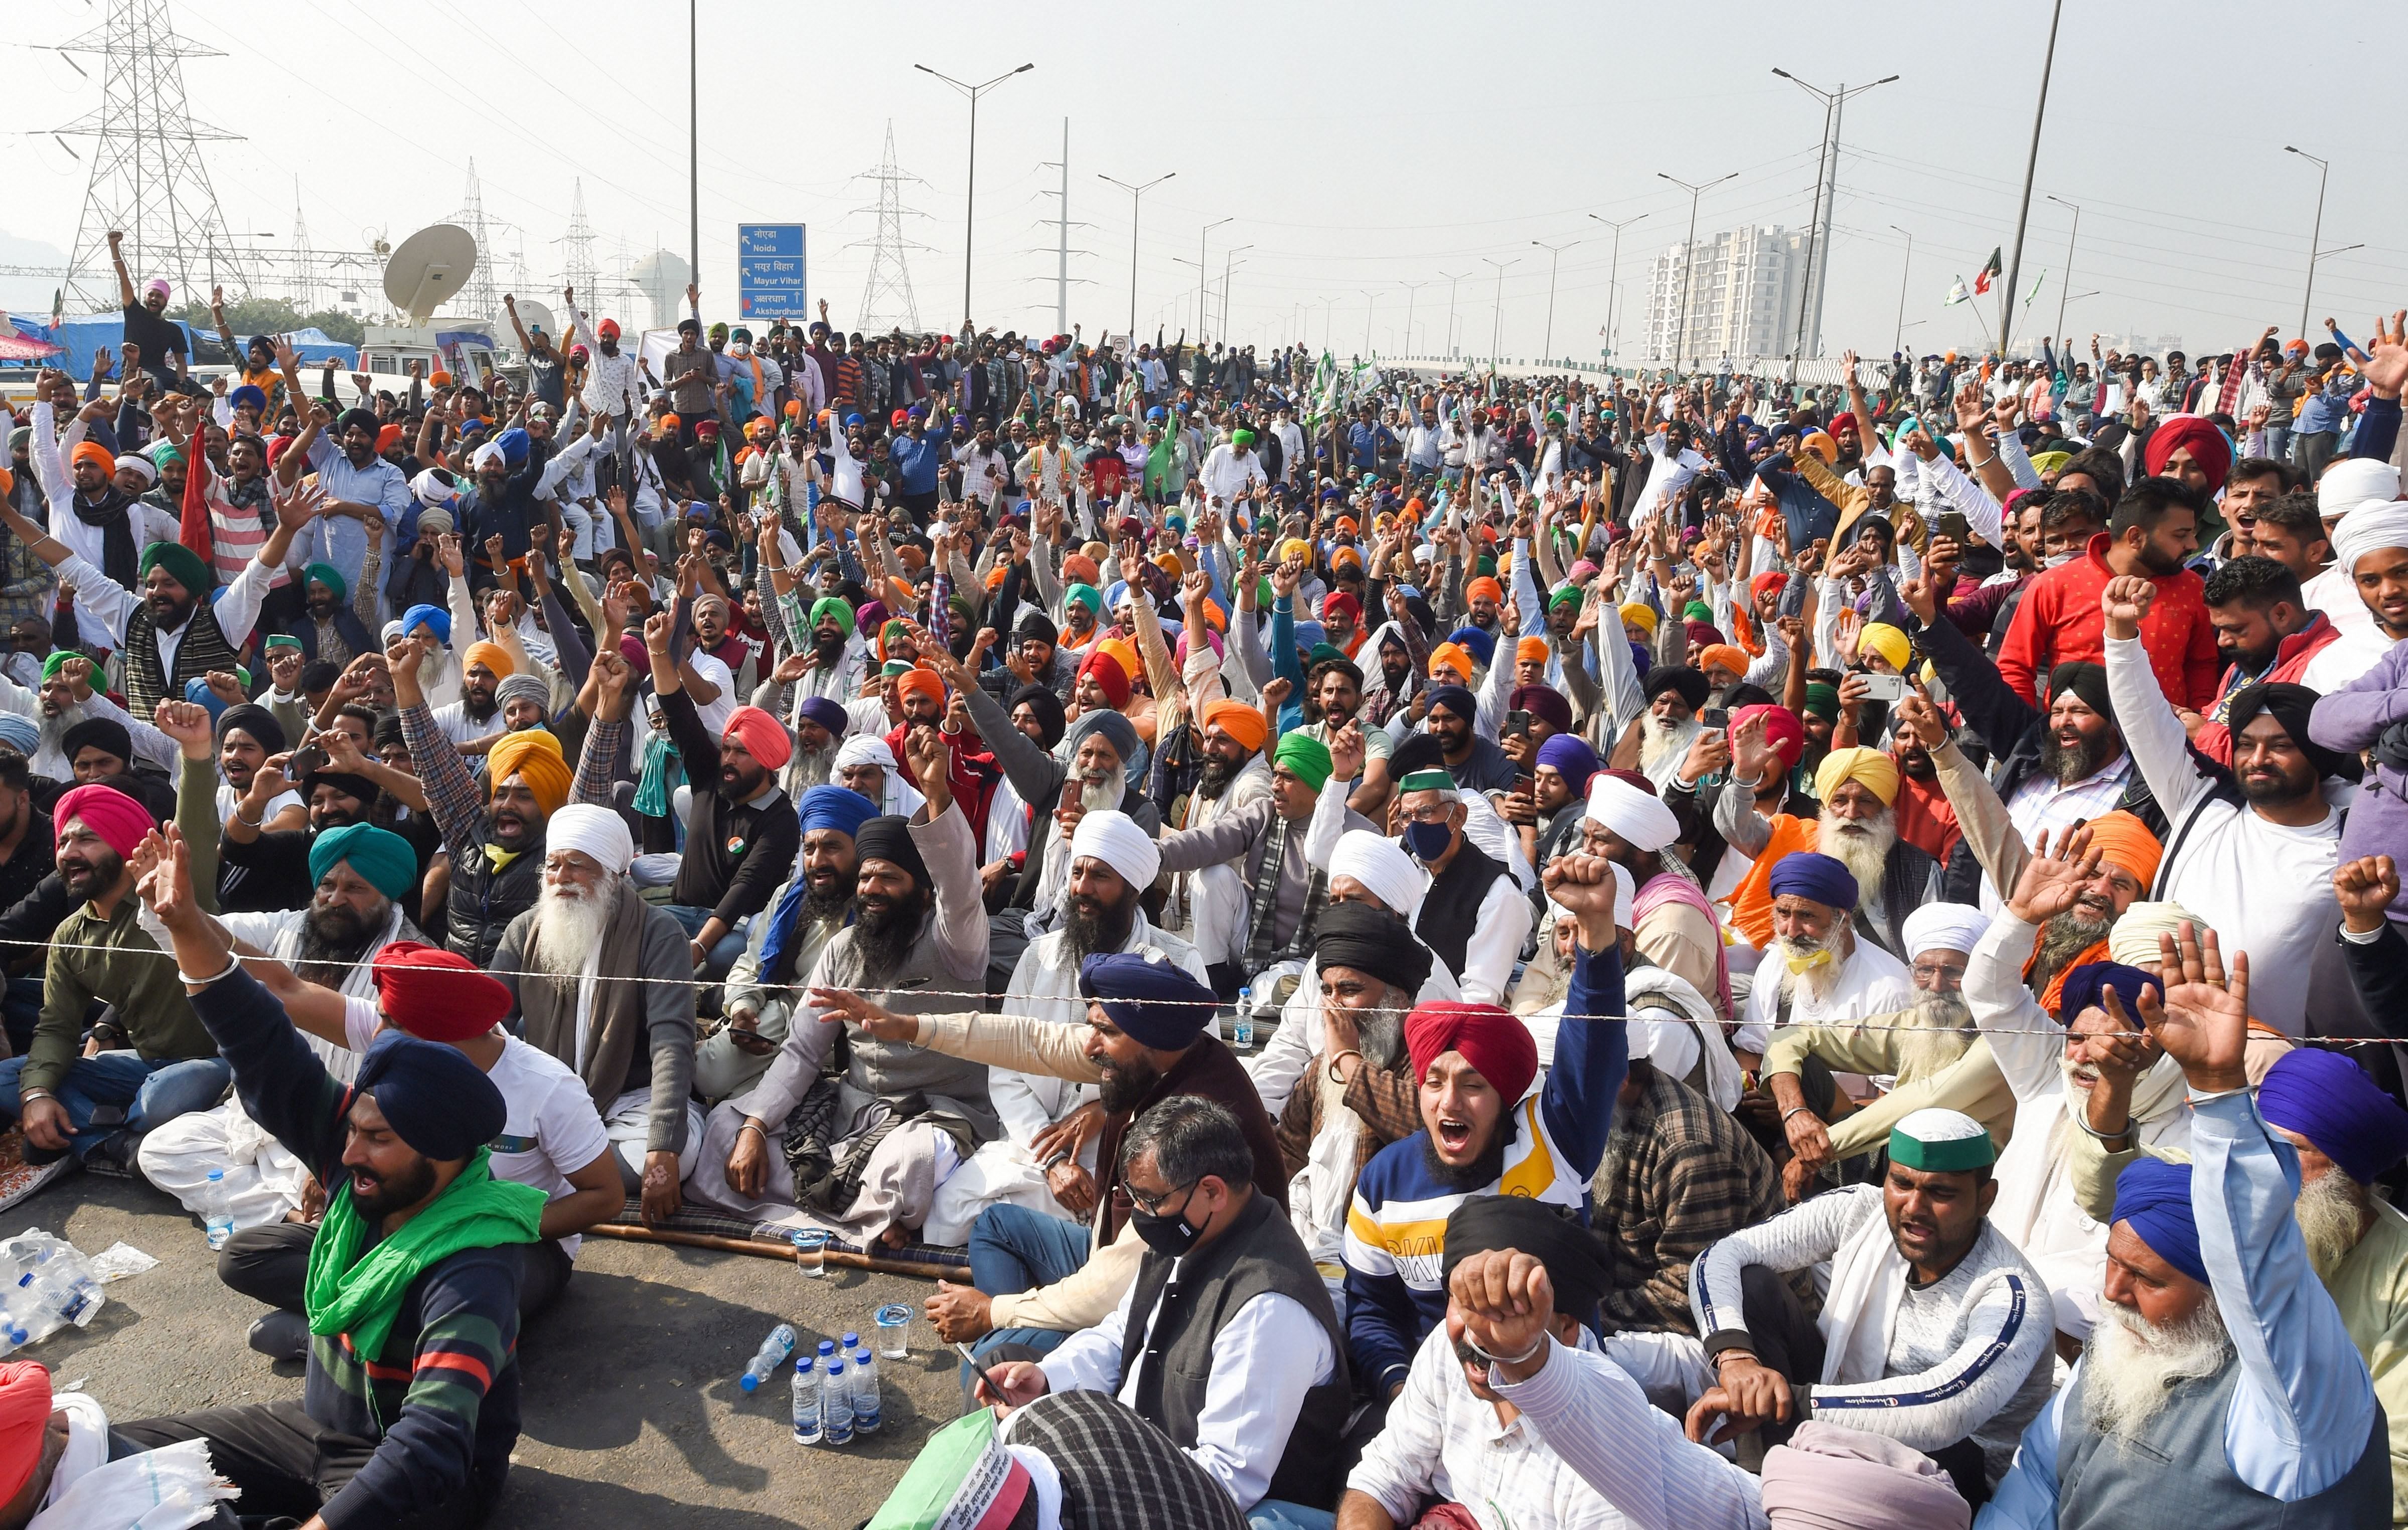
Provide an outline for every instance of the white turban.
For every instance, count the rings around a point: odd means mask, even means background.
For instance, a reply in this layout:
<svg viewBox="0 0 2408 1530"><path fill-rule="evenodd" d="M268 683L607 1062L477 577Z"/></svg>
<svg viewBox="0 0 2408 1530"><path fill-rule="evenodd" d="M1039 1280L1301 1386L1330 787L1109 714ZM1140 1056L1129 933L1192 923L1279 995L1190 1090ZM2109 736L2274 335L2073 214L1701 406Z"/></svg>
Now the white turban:
<svg viewBox="0 0 2408 1530"><path fill-rule="evenodd" d="M2341 515L2368 500L2393 500L2401 493L2401 481L2399 470L2386 461L2366 458L2349 458L2332 464L2315 486L2320 517L2329 519Z"/></svg>
<svg viewBox="0 0 2408 1530"><path fill-rule="evenodd" d="M472 471L479 471L489 463L507 465L507 457L498 443L489 442L480 448L471 455L470 464Z"/></svg>
<svg viewBox="0 0 2408 1530"><path fill-rule="evenodd" d="M457 487L445 477L438 477L437 468L428 468L422 471L408 482L412 494L423 507L447 509L457 496Z"/></svg>
<svg viewBox="0 0 2408 1530"><path fill-rule="evenodd" d="M2365 554L2388 547L2408 548L2408 501L2368 499L2348 511L2333 527L2329 536L2336 555L2336 565L2345 578L2354 577L2357 561Z"/></svg>
<svg viewBox="0 0 2408 1530"><path fill-rule="evenodd" d="M899 768L898 763L885 739L877 734L848 735L838 751L832 768L838 769L857 765L876 765L892 771Z"/></svg>
<svg viewBox="0 0 2408 1530"><path fill-rule="evenodd" d="M1679 836L1679 824L1672 811L1656 798L1625 781L1600 771L1591 780L1584 815L1641 851L1658 851L1672 843Z"/></svg>
<svg viewBox="0 0 2408 1530"><path fill-rule="evenodd" d="M2210 926L2176 901L2135 901L2116 919L2109 936L2109 959L2119 964L2138 967L2154 974L2158 971L2161 959L2159 935L2178 934L2181 922L2191 922L2199 932L2206 933Z"/></svg>
<svg viewBox="0 0 2408 1530"><path fill-rule="evenodd" d="M1332 879L1341 876L1353 878L1393 913L1410 921L1415 915L1427 883L1423 872L1397 843L1366 830L1348 830L1338 838L1327 869Z"/></svg>
<svg viewBox="0 0 2408 1530"><path fill-rule="evenodd" d="M1103 864L1140 892L1153 884L1159 869L1160 856L1158 845L1128 814L1115 809L1085 811L1072 835L1070 851L1072 858L1089 857Z"/></svg>
<svg viewBox="0 0 2408 1530"><path fill-rule="evenodd" d="M552 813L544 825L547 850L581 851L610 872L624 874L630 868L635 852L633 839L623 819L611 809L590 804L570 804Z"/></svg>
<svg viewBox="0 0 2408 1530"><path fill-rule="evenodd" d="M1633 908L1635 885L1632 874L1619 863L1609 862L1615 882L1614 922L1617 929L1635 929Z"/></svg>
<svg viewBox="0 0 2408 1530"><path fill-rule="evenodd" d="M130 451L118 455L115 460L115 470L120 471L132 471L147 484L154 484L158 481L159 476L156 465L149 458L137 452Z"/></svg>
<svg viewBox="0 0 2408 1530"><path fill-rule="evenodd" d="M1941 902L1922 905L1905 918L1901 927L1901 943L1908 960L1928 950L1943 950L1969 955L1992 921L1977 908L1960 904Z"/></svg>

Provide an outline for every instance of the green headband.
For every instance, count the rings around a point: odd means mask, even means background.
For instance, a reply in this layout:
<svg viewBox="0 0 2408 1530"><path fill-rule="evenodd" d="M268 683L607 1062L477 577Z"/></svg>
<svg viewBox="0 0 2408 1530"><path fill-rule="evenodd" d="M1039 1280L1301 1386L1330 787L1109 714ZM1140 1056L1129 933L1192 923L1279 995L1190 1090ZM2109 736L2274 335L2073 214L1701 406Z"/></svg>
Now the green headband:
<svg viewBox="0 0 2408 1530"><path fill-rule="evenodd" d="M1970 1137L1931 1141L1911 1137L1901 1129L1894 1126L1887 1146L1892 1163L1923 1172L1963 1172L1992 1165L1998 1158L1995 1144L1986 1130Z"/></svg>
<svg viewBox="0 0 2408 1530"><path fill-rule="evenodd" d="M1431 790L1453 792L1456 790L1456 783L1449 772L1441 768L1433 767L1413 772L1403 778L1398 788L1400 793L1411 793Z"/></svg>

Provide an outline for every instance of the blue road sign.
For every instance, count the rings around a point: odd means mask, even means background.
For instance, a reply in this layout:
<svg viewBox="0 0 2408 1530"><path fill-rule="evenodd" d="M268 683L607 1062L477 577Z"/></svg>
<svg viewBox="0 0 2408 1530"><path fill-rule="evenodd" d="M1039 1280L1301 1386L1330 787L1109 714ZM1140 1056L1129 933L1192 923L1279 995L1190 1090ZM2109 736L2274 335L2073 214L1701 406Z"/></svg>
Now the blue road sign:
<svg viewBox="0 0 2408 1530"><path fill-rule="evenodd" d="M738 227L738 294L742 317L806 319L809 315L806 288L805 224L742 223Z"/></svg>

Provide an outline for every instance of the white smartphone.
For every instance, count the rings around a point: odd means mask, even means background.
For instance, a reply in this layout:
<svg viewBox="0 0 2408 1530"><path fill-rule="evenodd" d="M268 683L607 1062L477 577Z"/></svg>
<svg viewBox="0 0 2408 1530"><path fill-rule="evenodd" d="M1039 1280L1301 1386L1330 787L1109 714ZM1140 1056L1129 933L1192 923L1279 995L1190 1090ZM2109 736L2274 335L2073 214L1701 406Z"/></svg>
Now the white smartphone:
<svg viewBox="0 0 2408 1530"><path fill-rule="evenodd" d="M1894 704L1902 698L1907 691L1907 683L1901 676L1868 673L1863 676L1865 695L1868 700Z"/></svg>

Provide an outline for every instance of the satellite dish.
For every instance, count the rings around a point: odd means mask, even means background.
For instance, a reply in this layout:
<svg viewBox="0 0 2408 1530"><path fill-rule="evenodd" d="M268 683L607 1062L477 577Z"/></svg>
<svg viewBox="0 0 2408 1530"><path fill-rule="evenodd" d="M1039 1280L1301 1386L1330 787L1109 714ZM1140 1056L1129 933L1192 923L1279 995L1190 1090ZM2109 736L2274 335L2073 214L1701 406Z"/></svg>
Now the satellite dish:
<svg viewBox="0 0 2408 1530"><path fill-rule="evenodd" d="M518 299L516 308L520 322L531 333L539 328L557 345L561 333L548 306L535 299ZM515 332L509 328L509 312L497 316L491 332L496 337L515 338Z"/></svg>
<svg viewBox="0 0 2408 1530"><path fill-rule="evenodd" d="M478 251L474 236L453 224L437 224L421 230L405 239L387 263L382 287L387 299L415 325L423 325L436 308L452 297L467 282L477 265Z"/></svg>

